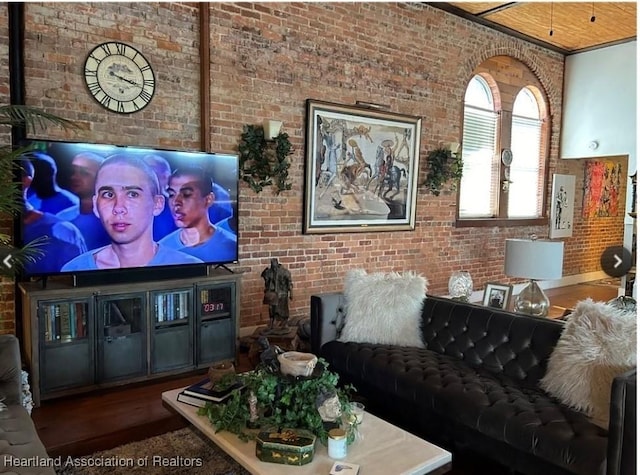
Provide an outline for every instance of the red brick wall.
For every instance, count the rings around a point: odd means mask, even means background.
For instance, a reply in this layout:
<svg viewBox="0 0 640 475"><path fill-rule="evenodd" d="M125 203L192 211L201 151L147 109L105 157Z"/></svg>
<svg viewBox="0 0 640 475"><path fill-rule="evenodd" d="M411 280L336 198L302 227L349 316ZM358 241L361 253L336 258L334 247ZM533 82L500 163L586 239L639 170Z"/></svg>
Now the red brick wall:
<svg viewBox="0 0 640 475"><path fill-rule="evenodd" d="M263 283L259 275L274 256L290 269L295 283L291 314L306 314L311 293L340 290L345 270L359 266L371 271L414 270L427 276L431 293L443 293L452 270L469 269L479 290L488 281L506 281L502 271L504 240L534 232L546 236L549 227L521 228L455 228L455 194L430 195L420 186L418 194L416 231L402 232L302 235L303 208L305 100L310 98L347 104L363 101L390 104L390 111L423 117L420 156L441 144L460 140L462 101L468 80L479 63L495 55L513 56L529 67L541 82L550 100L552 170L557 162L564 59L559 55L420 4L372 3L210 3L211 115L211 150L234 153L243 125L271 118L282 120L295 148L290 173L294 189L276 196L270 189L257 195L243 184L240 195L240 269L243 273L241 321L242 327L268 321L268 309L261 303ZM47 136L99 142L198 150L200 128L198 3L135 3L26 4L26 70L27 102L81 123L82 130L74 136L50 130ZM127 117L104 111L87 93L82 76L82 65L89 50L101 42L115 38L137 46L151 62L159 81L155 98L143 111ZM578 262L565 267L565 275L598 268ZM419 183L425 179L425 163L421 162ZM0 39L6 46L6 33Z"/></svg>
<svg viewBox="0 0 640 475"><path fill-rule="evenodd" d="M6 104L10 103L9 90L8 25L8 11L5 2L0 5L0 104ZM12 280L0 277L0 334L10 333L15 335L16 331L14 296L14 284ZM11 216L0 216L0 231L1 233L10 235L13 228ZM9 144L11 139L9 127L0 127L0 147Z"/></svg>

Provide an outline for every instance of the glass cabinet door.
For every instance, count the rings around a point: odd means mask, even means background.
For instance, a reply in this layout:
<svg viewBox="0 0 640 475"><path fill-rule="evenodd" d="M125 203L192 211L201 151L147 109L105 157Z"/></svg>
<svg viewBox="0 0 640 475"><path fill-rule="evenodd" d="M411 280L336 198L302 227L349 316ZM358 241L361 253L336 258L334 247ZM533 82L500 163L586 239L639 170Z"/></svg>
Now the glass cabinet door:
<svg viewBox="0 0 640 475"><path fill-rule="evenodd" d="M198 323L196 343L196 350L197 366L225 359L235 359L235 327L233 317L235 310L235 297L236 287L234 282L229 283L198 287Z"/></svg>
<svg viewBox="0 0 640 475"><path fill-rule="evenodd" d="M95 379L93 352L93 337L88 316L90 311L89 301L85 299L67 299L69 300L41 301L38 305L39 328L40 334L40 365L42 377L40 379L40 390L44 392L55 390L60 390L93 384Z"/></svg>
<svg viewBox="0 0 640 475"><path fill-rule="evenodd" d="M152 373L156 373L181 368L193 367L193 319L192 298L193 292L192 288L184 289L152 292L150 296L152 309L151 355Z"/></svg>
<svg viewBox="0 0 640 475"><path fill-rule="evenodd" d="M146 375L147 371L146 360L146 332L145 319L146 312L144 294L136 294L125 296L121 294L117 296L101 296L97 298L97 319L100 323L98 329L98 364L99 380L107 381Z"/></svg>

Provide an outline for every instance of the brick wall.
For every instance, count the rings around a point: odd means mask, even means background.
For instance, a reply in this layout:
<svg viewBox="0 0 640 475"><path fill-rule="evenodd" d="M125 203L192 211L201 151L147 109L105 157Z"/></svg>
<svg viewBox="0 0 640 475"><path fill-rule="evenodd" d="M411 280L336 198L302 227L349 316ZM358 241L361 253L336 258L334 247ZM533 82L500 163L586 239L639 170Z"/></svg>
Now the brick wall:
<svg viewBox="0 0 640 475"><path fill-rule="evenodd" d="M546 236L549 227L505 228L454 228L456 196L443 193L437 198L418 188L416 231L314 235L302 235L304 162L305 99L310 98L346 104L362 101L390 104L390 111L423 117L420 156L442 144L460 140L462 101L468 80L479 63L495 55L510 55L528 66L544 86L551 106L551 169L556 169L563 80L563 57L416 2L415 4L372 3L210 3L211 150L234 153L243 125L271 118L282 120L294 146L290 175L294 188L277 196L269 189L257 195L242 183L240 195L240 271L244 271L240 322L243 327L268 321L268 310L262 303L263 282L259 275L274 256L290 269L295 283L291 314L306 314L311 293L340 290L345 270L359 266L371 271L414 270L428 277L430 293L444 293L452 270L470 270L478 290L488 281L507 281L502 271L504 240L534 232ZM26 72L27 102L78 122L82 129L74 135L53 130L39 136L99 142L198 150L200 128L198 3L141 3L26 3ZM89 95L83 83L82 66L90 48L112 38L137 46L151 62L159 82L152 104L140 112L127 117L104 111ZM564 275L596 270L596 265L570 260ZM0 44L6 49L6 31L1 29ZM425 164L421 162L419 182L425 180ZM586 232L575 240L591 239ZM13 315L3 314L2 320L13 320Z"/></svg>
<svg viewBox="0 0 640 475"><path fill-rule="evenodd" d="M0 7L0 104L6 104L10 103L9 90L8 25L8 10L4 2ZM10 333L15 335L16 331L14 296L14 284L12 280L0 277L0 334ZM10 235L13 228L11 216L0 216L0 232ZM11 139L9 127L0 127L0 147L9 144Z"/></svg>

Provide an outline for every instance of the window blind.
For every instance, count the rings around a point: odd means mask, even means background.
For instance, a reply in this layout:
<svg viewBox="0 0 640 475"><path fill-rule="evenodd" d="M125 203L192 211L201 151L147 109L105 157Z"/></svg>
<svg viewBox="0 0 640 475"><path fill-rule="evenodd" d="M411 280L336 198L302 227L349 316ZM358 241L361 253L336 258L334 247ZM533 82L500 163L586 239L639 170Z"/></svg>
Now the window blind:
<svg viewBox="0 0 640 475"><path fill-rule="evenodd" d="M525 218L540 217L542 208L541 175L541 141L542 121L535 119L512 115L511 148L513 155L513 160L510 170L510 178L512 182L509 187L508 218Z"/></svg>
<svg viewBox="0 0 640 475"><path fill-rule="evenodd" d="M494 163L498 113L473 106L465 105L464 114L462 155L463 163L463 175L461 180L460 193L459 218L491 217L497 215L497 194L493 185L498 173L498 164Z"/></svg>

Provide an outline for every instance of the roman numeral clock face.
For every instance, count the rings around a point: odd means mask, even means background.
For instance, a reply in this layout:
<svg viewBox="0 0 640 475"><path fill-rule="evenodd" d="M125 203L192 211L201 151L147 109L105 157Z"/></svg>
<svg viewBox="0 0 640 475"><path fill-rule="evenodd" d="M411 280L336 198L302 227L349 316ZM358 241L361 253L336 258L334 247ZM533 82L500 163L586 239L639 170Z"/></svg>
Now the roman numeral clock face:
<svg viewBox="0 0 640 475"><path fill-rule="evenodd" d="M84 75L89 92L102 106L114 112L127 114L139 111L148 105L155 93L155 76L149 63L139 51L128 45L118 42L108 42L97 46L89 54L85 62Z"/></svg>

